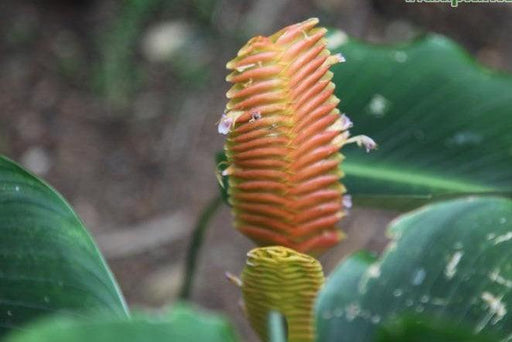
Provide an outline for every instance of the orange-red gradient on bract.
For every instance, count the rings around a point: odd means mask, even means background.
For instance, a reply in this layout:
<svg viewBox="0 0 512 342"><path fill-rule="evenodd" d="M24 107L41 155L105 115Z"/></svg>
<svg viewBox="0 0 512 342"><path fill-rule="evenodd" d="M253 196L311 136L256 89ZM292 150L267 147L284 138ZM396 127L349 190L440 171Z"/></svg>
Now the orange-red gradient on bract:
<svg viewBox="0 0 512 342"><path fill-rule="evenodd" d="M329 70L330 66L341 61L342 56L330 54L326 47L326 28L316 27L318 19L311 19L289 26L268 37L259 36L250 40L227 65L231 72L226 79L234 84L227 94L229 101L218 130L227 134L225 150L229 166L223 173L229 176L229 196L233 211L236 228L261 246L278 245L315 255L336 244L344 236L336 225L345 214L342 199L345 189L339 180L343 175L339 168L343 158L338 150L348 141L350 120L340 113L337 107L339 100L333 93L335 87L331 80L333 75Z"/></svg>

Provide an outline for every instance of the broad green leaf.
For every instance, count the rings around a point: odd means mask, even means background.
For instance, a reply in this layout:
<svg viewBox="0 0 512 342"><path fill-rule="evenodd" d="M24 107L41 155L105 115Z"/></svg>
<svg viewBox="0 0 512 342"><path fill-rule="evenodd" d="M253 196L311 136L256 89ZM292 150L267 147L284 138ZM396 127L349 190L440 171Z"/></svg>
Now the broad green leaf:
<svg viewBox="0 0 512 342"><path fill-rule="evenodd" d="M350 193L362 202L393 207L407 206L412 207L433 198L444 198L469 194L512 193L512 133L512 77L487 70L479 65L458 46L447 38L432 34L414 42L392 46L382 46L369 44L350 39L343 41L339 32L331 31L330 46L333 53L342 52L348 62L333 66L336 94L342 101L340 107L354 122L353 134L367 134L378 142L380 148L367 154L353 146L346 146L342 151L346 158L341 167L347 176L342 180Z"/></svg>
<svg viewBox="0 0 512 342"><path fill-rule="evenodd" d="M461 327L460 322L459 324L445 320L433 320L428 317L420 316L407 316L391 321L383 326L378 332L377 342L458 342L462 341L467 342L497 342L498 339L488 336L474 335L471 327L467 326Z"/></svg>
<svg viewBox="0 0 512 342"><path fill-rule="evenodd" d="M424 314L439 320L445 319L471 327L473 334L491 333L503 338L512 336L512 262L512 200L500 198L484 197L459 199L428 206L400 217L392 223L389 230L392 240L381 257L370 265L360 261L360 257L351 257L335 270L320 294L317 305L317 323L320 341L374 341L376 329L383 323L406 314Z"/></svg>
<svg viewBox="0 0 512 342"><path fill-rule="evenodd" d="M434 199L438 200L473 194L512 194L512 133L512 76L491 71L479 65L457 45L445 37L431 34L413 42L390 46L365 43L348 38L338 31L332 29L329 36L329 47L333 53L342 53L348 62L333 66L336 94L341 100L340 109L354 121L352 135L363 134L370 136L379 144L378 149L368 154L355 146L345 146L341 151L346 157L341 166L345 176L342 180L357 204L399 209L413 208Z"/></svg>
<svg viewBox="0 0 512 342"><path fill-rule="evenodd" d="M337 307L333 310L328 309L326 310L323 308L328 304L323 301L331 301L334 303L346 303L351 301L357 291L358 284L360 279L370 265L376 260L376 256L365 251L360 251L350 256L345 260L328 276L326 284L320 293L317 303L316 313L317 329L317 335L320 337L319 341L337 341L337 337L339 332L337 329L333 329L326 325L326 322L330 322L334 317L338 318L343 314L344 308Z"/></svg>
<svg viewBox="0 0 512 342"><path fill-rule="evenodd" d="M132 319L101 316L87 320L80 320L67 317L58 317L46 319L31 326L25 331L10 335L4 342L87 342L91 341L98 342L111 342L115 341L132 342L167 342L171 341L190 342L200 341L209 342L233 342L237 340L230 324L223 318L202 312L183 305L178 305L169 313L161 316L135 315Z"/></svg>
<svg viewBox="0 0 512 342"><path fill-rule="evenodd" d="M123 317L128 315L124 300L111 273L91 237L80 220L63 198L49 186L8 159L0 156L0 335L11 329L17 329L23 324L37 317L59 311L65 311L72 315L82 315L89 311L104 311Z"/></svg>

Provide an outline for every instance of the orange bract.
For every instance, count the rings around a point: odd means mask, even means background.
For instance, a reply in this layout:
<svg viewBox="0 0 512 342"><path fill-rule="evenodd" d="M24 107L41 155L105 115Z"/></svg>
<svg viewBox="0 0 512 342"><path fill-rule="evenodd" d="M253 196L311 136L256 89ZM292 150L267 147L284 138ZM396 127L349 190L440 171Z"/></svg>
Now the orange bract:
<svg viewBox="0 0 512 342"><path fill-rule="evenodd" d="M325 28L317 28L318 19L310 19L300 23L289 26L269 37L256 37L250 40L226 66L233 71L226 79L234 84L227 94L229 101L218 130L228 134L225 149L229 166L223 173L229 176L229 194L235 218L235 227L260 245L281 245L306 253L317 254L337 243L343 235L336 225L345 214L342 203L342 197L345 189L339 180L342 176L339 166L344 157L337 151L347 142L350 122L336 107L339 101L333 93L335 85L330 81L333 75L329 70L330 66L341 61L342 57L333 55L326 49Z"/></svg>

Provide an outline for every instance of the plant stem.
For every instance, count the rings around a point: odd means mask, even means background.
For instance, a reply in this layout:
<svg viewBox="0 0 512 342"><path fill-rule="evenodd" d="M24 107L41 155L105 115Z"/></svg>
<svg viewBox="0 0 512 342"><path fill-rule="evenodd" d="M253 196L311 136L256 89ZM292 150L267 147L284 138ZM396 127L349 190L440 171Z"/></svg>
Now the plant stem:
<svg viewBox="0 0 512 342"><path fill-rule="evenodd" d="M284 316L280 313L276 311L271 311L268 315L268 331L269 341L274 342L286 342L286 332L284 324L285 320Z"/></svg>
<svg viewBox="0 0 512 342"><path fill-rule="evenodd" d="M190 298L198 257L206 229L209 225L210 221L220 206L222 202L221 196L216 196L213 200L212 199L203 210L202 214L197 222L192 235L188 249L186 259L184 279L180 293L180 299L186 300Z"/></svg>

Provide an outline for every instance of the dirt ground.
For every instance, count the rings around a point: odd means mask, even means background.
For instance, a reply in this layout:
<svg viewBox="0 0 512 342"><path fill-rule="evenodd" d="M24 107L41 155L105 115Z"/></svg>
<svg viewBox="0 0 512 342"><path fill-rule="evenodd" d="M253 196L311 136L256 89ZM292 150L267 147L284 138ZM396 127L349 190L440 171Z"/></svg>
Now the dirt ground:
<svg viewBox="0 0 512 342"><path fill-rule="evenodd" d="M353 36L374 42L394 42L413 38L428 30L442 33L458 41L485 65L504 70L512 70L512 6L505 4L460 5L455 9L446 4L407 4L400 0L318 0L314 1L268 0L255 1L169 0L126 1L100 0L51 1L5 0L0 3L0 152L20 162L49 181L70 201L100 244L130 304L142 308L158 308L173 302L180 286L185 252L193 225L202 209L218 193L213 164L215 153L222 149L223 137L217 134L216 123L225 106L225 64L248 38L257 34L268 34L288 24L314 16L319 17L324 25L340 28ZM254 339L238 308L239 290L224 279L224 271L238 273L252 244L231 228L229 209L224 205L213 220L206 237L192 299L201 306L223 312L233 320L242 335ZM355 208L342 224L350 238L321 258L328 273L346 254L364 247L378 252L385 244L385 226L397 213Z"/></svg>

